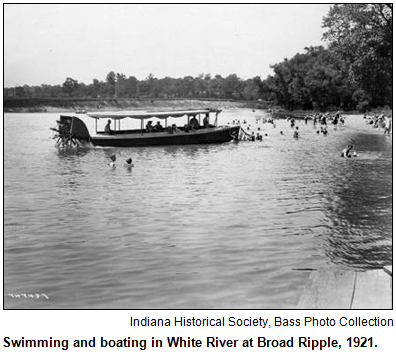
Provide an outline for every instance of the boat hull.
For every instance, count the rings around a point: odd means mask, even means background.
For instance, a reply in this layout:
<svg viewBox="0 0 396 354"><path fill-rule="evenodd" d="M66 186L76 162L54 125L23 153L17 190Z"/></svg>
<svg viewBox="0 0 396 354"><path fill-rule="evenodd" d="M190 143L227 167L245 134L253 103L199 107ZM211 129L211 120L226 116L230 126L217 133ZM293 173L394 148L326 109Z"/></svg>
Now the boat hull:
<svg viewBox="0 0 396 354"><path fill-rule="evenodd" d="M240 126L233 126L231 127L220 127L201 129L194 131L186 132L182 131L171 134L166 132L156 133L141 133L127 134L105 135L103 134L92 136L90 140L93 145L105 147L125 147L148 146L173 145L202 144L207 144L224 143L238 138Z"/></svg>

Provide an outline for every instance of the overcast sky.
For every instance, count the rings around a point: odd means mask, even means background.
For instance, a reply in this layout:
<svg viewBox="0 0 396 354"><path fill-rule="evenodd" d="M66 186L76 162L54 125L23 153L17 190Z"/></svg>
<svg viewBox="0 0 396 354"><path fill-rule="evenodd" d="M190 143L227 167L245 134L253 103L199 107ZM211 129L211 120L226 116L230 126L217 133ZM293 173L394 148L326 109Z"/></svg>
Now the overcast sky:
<svg viewBox="0 0 396 354"><path fill-rule="evenodd" d="M23 5L9 4L4 6L4 83L6 87L18 85L62 84L67 77L90 84L94 77L103 81L110 70L143 79L152 73L156 78L194 76L204 73L226 76L234 73L244 79L259 76L265 78L272 72L269 66L304 51L304 47L322 45L322 20L331 6L322 4L290 5L85 5Z"/></svg>

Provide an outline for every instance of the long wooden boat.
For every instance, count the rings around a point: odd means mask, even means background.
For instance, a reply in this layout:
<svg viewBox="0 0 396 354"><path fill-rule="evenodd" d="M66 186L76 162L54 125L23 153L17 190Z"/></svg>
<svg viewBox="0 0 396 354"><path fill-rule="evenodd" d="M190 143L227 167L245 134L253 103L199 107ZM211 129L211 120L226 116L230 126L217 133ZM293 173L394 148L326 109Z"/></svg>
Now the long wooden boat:
<svg viewBox="0 0 396 354"><path fill-rule="evenodd" d="M89 143L95 146L112 147L129 147L140 146L173 145L198 144L221 143L239 139L240 126L217 126L218 115L222 110L204 109L192 109L190 110L184 110L157 112L141 112L136 111L122 112L107 112L87 113L87 115L95 120L95 132L91 134L83 120L74 116L61 116L58 122L58 127L54 129L57 133L58 144L63 145L69 144L74 145ZM128 118L131 119L139 119L141 122L141 129L121 130L121 121ZM152 131L145 127L145 121L155 118L164 122L165 126L160 131ZM173 125L168 127L168 118L180 118L187 117L186 125L180 126ZM106 131L98 131L98 121L105 118L108 122L108 126ZM210 114L215 113L215 119L213 124L210 123ZM204 124L200 124L203 117ZM189 124L194 121L195 125Z"/></svg>

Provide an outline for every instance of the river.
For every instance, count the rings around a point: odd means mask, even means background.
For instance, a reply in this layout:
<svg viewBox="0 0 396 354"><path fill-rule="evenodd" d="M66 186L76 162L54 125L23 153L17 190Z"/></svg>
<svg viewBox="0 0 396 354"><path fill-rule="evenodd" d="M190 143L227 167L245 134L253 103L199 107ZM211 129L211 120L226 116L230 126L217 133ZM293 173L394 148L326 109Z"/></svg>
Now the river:
<svg viewBox="0 0 396 354"><path fill-rule="evenodd" d="M263 134L263 141L169 147L60 149L56 147L50 129L60 115L52 113L4 114L4 282L5 308L176 309L274 309L295 308L310 272L323 267L338 266L355 269L377 268L392 262L392 138L365 124L361 115L348 116L345 125L336 130L330 127L328 137L317 133L311 123L299 122L300 138L295 140L289 122L277 120L275 128L270 124L255 121L266 113L245 109L229 109L220 114L220 124L235 120L246 121L245 128ZM359 157L340 158L341 149L352 143ZM135 167L127 171L121 162L132 156ZM117 167L111 170L107 164L112 153L117 155Z"/></svg>

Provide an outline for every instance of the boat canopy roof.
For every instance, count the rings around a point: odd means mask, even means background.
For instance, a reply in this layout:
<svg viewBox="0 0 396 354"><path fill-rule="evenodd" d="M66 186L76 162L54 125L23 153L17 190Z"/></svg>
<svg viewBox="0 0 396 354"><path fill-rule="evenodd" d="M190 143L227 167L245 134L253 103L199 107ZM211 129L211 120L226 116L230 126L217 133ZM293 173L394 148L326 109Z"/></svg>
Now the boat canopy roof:
<svg viewBox="0 0 396 354"><path fill-rule="evenodd" d="M210 114L208 113L214 112L218 113L222 111L217 109L211 109L208 108L204 109L192 109L188 110L166 111L155 112L153 111L131 111L109 112L92 112L86 114L92 118L99 119L103 118L118 119L130 118L137 119L147 119L152 118L165 119L170 117L175 118L181 117L185 115Z"/></svg>

